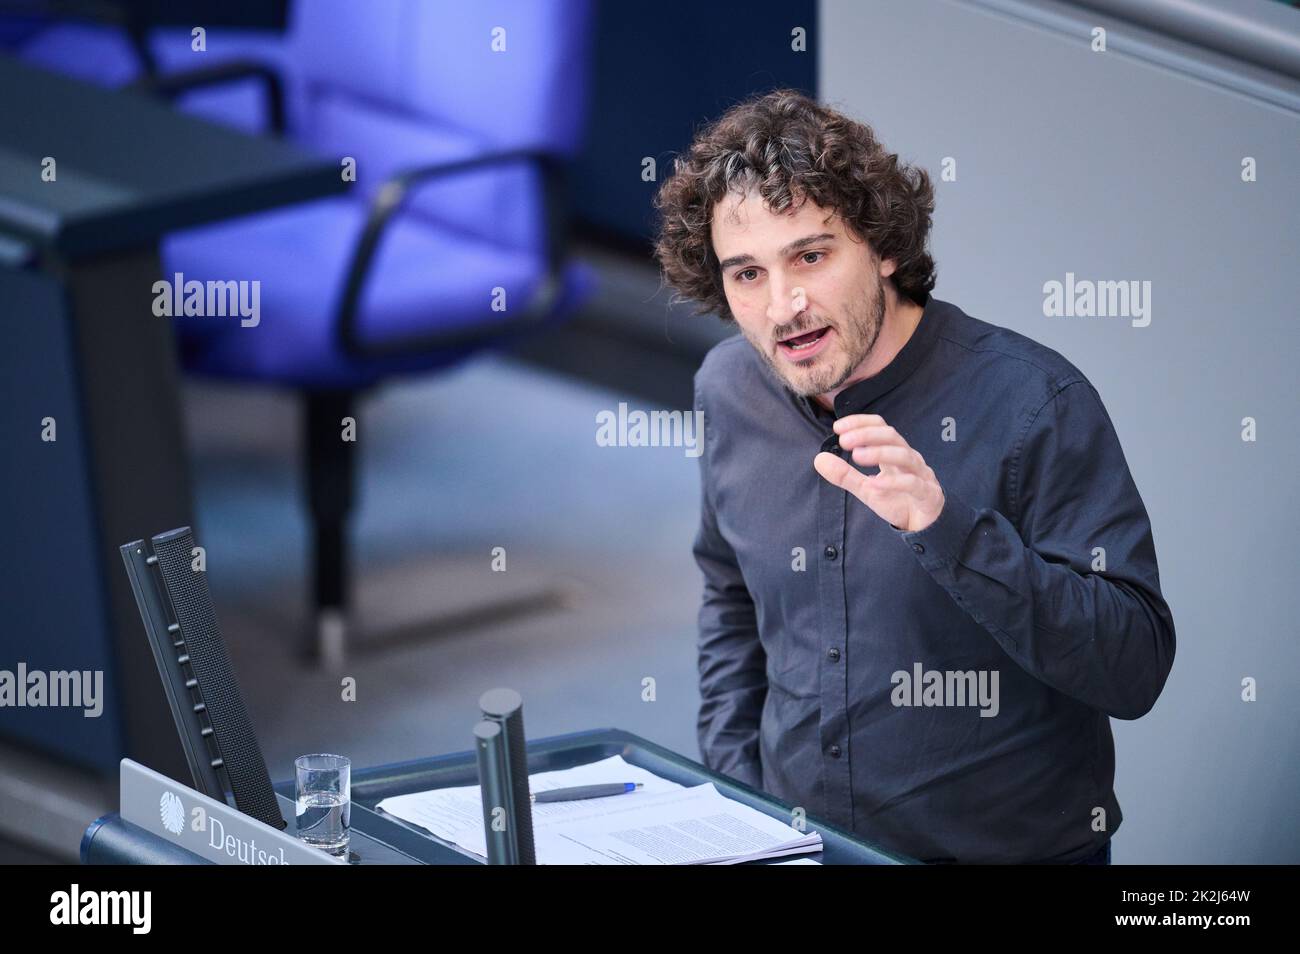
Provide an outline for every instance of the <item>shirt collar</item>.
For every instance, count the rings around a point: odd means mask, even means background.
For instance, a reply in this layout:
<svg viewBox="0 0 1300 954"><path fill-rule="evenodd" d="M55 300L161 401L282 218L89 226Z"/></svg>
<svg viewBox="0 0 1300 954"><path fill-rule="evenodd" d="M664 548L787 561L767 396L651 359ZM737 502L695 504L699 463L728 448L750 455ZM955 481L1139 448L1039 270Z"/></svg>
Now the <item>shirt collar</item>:
<svg viewBox="0 0 1300 954"><path fill-rule="evenodd" d="M840 392L834 400L835 418L863 412L876 399L899 385L911 375L932 350L941 333L947 305L927 293L923 305L923 311L920 321L907 341L890 363L874 375L851 385ZM827 417L830 413L812 398L798 396L797 400L814 419Z"/></svg>

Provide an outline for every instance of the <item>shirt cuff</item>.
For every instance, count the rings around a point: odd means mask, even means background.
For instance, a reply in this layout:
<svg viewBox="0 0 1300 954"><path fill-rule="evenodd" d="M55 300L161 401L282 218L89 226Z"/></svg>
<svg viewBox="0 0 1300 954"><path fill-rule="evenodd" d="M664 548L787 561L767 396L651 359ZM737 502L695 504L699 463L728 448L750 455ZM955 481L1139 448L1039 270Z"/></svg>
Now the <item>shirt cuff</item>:
<svg viewBox="0 0 1300 954"><path fill-rule="evenodd" d="M907 532L894 528L905 543L909 545L922 565L929 570L937 570L957 562L964 547L978 519L978 513L960 497L945 491L945 503L939 516L923 530Z"/></svg>

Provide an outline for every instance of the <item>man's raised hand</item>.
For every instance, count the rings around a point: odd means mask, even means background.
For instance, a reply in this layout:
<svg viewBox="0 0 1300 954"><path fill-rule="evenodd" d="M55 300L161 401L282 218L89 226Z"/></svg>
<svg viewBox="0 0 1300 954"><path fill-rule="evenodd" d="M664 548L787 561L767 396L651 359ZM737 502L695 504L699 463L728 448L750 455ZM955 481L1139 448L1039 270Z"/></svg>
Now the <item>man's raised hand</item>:
<svg viewBox="0 0 1300 954"><path fill-rule="evenodd" d="M821 451L813 460L814 467L823 478L853 495L897 529L907 532L925 529L937 519L943 508L945 497L935 475L918 452L910 447L900 434L879 415L855 414L838 419L834 425L840 447L850 451L854 463L864 466L877 465L880 472L874 476L865 475L836 454Z"/></svg>

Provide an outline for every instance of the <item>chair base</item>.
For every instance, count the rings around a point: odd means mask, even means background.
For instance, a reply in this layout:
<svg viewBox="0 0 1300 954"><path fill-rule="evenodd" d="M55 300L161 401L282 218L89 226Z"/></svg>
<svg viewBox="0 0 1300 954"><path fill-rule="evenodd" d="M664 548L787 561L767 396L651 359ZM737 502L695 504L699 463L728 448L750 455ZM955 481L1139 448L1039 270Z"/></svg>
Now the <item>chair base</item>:
<svg viewBox="0 0 1300 954"><path fill-rule="evenodd" d="M346 661L349 630L346 613L337 607L322 608L316 613L313 639L308 648L308 657L314 663L327 670L338 670Z"/></svg>
<svg viewBox="0 0 1300 954"><path fill-rule="evenodd" d="M353 391L311 391L304 394L303 437L306 493L311 521L312 616L301 641L303 661L330 670L338 670L349 657L486 625L502 623L534 613L568 606L568 594L555 584L538 581L528 589L389 628L384 632L357 639L348 542L349 518L353 506L358 447L363 433L355 415L359 396Z"/></svg>
<svg viewBox="0 0 1300 954"><path fill-rule="evenodd" d="M502 598L475 604L443 614L427 617L378 632L361 632L348 612L340 608L330 607L317 610L309 624L304 644L304 662L327 671L340 672L347 663L359 656L417 645L428 640L490 625L501 625L540 613L567 608L571 605L571 597L567 590L557 585L543 584L530 590Z"/></svg>

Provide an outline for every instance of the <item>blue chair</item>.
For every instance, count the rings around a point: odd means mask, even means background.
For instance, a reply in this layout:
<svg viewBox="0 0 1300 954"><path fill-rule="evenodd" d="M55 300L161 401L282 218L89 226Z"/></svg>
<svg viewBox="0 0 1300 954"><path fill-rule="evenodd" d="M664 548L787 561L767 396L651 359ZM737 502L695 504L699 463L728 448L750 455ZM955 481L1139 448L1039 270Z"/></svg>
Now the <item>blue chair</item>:
<svg viewBox="0 0 1300 954"><path fill-rule="evenodd" d="M0 17L0 48L28 63L106 87L133 87L156 93L167 93L182 111L253 134L284 134L297 106L300 88L286 62L286 44L282 33L263 29L215 28L207 31L205 51L194 51L190 31L174 28L145 29L138 23L126 25L110 19L84 17L76 19L32 15ZM170 89L168 81L182 75L186 78L182 89Z"/></svg>
<svg viewBox="0 0 1300 954"><path fill-rule="evenodd" d="M579 149L585 115L591 9L588 0L481 0L469 7L416 0L312 0L294 5L284 39L212 33L203 68L172 75L167 70L195 62L185 31L156 31L148 42L158 75L136 68L137 85L162 95L187 97L185 108L249 128L267 119L309 150L355 162L356 184L347 195L168 235L162 243L163 274L196 281L260 281L261 321L253 328L228 318L175 317L182 365L195 374L289 387L303 394L308 497L313 522L315 629L312 649L339 658L348 606L347 521L353 498L354 445L340 439L342 418L355 416L359 396L385 378L448 367L487 347L502 347L562 322L595 287L591 268L566 259L565 165ZM235 82L262 86L269 109L264 118L256 96L239 107L226 86ZM100 68L120 82L128 69L106 52ZM251 63L244 55L259 43L273 62ZM50 61L57 44L48 36L37 48Z"/></svg>

